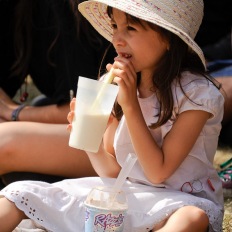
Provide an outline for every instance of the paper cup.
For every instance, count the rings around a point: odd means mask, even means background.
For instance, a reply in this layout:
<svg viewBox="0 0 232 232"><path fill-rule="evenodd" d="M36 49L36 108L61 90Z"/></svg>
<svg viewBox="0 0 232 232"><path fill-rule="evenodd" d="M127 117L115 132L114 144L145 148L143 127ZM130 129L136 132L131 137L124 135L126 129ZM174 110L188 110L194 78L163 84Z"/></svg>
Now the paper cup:
<svg viewBox="0 0 232 232"><path fill-rule="evenodd" d="M90 193L86 200L85 205L86 209L85 226L85 232L123 232L124 225L124 221L126 216L127 210L127 202L125 194L122 192L116 193L112 192L112 190L108 188L98 189L100 188L94 188Z"/></svg>

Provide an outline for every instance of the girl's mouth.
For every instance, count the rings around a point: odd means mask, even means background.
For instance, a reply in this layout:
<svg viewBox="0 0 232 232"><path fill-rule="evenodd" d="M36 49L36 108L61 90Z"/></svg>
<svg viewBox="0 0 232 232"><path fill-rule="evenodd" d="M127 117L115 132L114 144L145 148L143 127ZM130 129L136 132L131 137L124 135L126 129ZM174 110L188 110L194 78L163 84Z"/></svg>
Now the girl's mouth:
<svg viewBox="0 0 232 232"><path fill-rule="evenodd" d="M127 59L131 58L132 56L132 55L125 53L121 53L118 55Z"/></svg>
<svg viewBox="0 0 232 232"><path fill-rule="evenodd" d="M123 54L123 57L128 59L132 57L130 54Z"/></svg>

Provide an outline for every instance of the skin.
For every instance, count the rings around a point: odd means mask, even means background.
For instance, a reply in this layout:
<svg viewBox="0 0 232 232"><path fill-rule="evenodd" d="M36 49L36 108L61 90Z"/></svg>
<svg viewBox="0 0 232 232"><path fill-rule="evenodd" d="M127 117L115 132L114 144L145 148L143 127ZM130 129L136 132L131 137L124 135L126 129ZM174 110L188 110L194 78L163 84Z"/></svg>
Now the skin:
<svg viewBox="0 0 232 232"><path fill-rule="evenodd" d="M151 29L145 24L145 28L137 24L128 23L123 12L113 9L113 16L112 25L114 29L113 44L119 56L115 60L114 65L107 65L108 71L111 67L115 76L114 81L119 85L118 101L123 110L133 145L139 161L148 179L154 184L161 183L166 179L172 175L189 153L201 131L204 125L210 116L209 113L202 111L189 111L181 113L170 132L167 135L161 148L156 144L149 131L143 117L137 98L137 89L141 98L151 96L152 78L152 74L155 68L157 62L168 47L168 43L162 40L161 36L156 32ZM208 223L208 218L205 212L194 206L187 206L179 209L170 216L166 221L154 226L154 231L166 232L173 231L174 227L176 232L203 232L207 231ZM86 152L89 158L96 171L100 176L115 177L119 174L120 167L116 160L112 144L114 135L118 124L117 120L112 116L109 121L107 129L100 148L98 152L94 153ZM0 205L1 216L5 212L2 207L9 207L9 212L18 210L6 200ZM142 77L139 89L136 86L136 72L141 72ZM72 122L75 99L70 104L71 111L68 115L69 122ZM15 221L18 221L24 217L16 214ZM193 123L195 124L190 136L188 128L191 128ZM4 232L11 231L7 229L12 225L8 226ZM0 224L4 220L0 217ZM145 60L143 54L147 54ZM67 129L70 130L71 126L70 124ZM186 143L182 144L183 139ZM154 50L158 52L150 52Z"/></svg>
<svg viewBox="0 0 232 232"><path fill-rule="evenodd" d="M1 88L0 93L1 98L0 105L0 112L6 114L5 119L1 118L4 123L0 123L0 161L0 175L12 172L32 172L69 177L95 176L96 174L85 152L69 147L68 143L69 137L69 133L66 132L67 114L69 110L69 104L59 107L55 105L40 107L26 107L20 112L19 119L24 121L11 122L10 118L12 111L16 105L5 93ZM29 143L33 149L27 148Z"/></svg>
<svg viewBox="0 0 232 232"><path fill-rule="evenodd" d="M14 171L33 172L69 177L95 176L96 174L91 165L87 156L83 151L69 147L68 143L69 139L69 134L66 130L66 124L51 124L28 122L9 122L0 124L0 157L1 161L0 166L0 175ZM23 127L23 133L21 132Z"/></svg>
<svg viewBox="0 0 232 232"><path fill-rule="evenodd" d="M20 112L18 120L21 121L41 122L44 123L63 123L63 124L67 123L66 117L69 111L69 105L68 103L60 106L53 104L55 105L43 106L39 107L27 106ZM0 122L6 122L11 121L11 117L13 110L17 108L19 104L14 103L11 98L0 88Z"/></svg>
<svg viewBox="0 0 232 232"><path fill-rule="evenodd" d="M4 198L0 198L0 202L1 208L0 213L1 231L4 232L12 232L15 227L19 224L22 219L26 219L26 218L23 212L17 209L14 203L11 202Z"/></svg>
<svg viewBox="0 0 232 232"><path fill-rule="evenodd" d="M12 172L32 172L69 177L95 176L96 174L88 158L84 152L80 150L74 149L68 146L69 134L65 130L67 123L67 115L69 111L69 103L61 106L53 105L37 107L27 106L19 113L19 121L11 122L12 111L19 106L0 88L0 122L5 122L0 124L0 161L0 175ZM33 149L27 148L29 143Z"/></svg>

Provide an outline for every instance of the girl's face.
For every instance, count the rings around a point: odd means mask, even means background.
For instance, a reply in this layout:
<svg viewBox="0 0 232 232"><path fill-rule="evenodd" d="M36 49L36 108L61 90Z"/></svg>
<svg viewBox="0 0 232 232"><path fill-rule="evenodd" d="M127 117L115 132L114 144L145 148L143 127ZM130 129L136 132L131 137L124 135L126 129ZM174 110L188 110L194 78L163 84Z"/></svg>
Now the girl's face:
<svg viewBox="0 0 232 232"><path fill-rule="evenodd" d="M142 21L142 25L139 23L134 22L127 17L125 13L117 9L113 9L113 17L112 21L113 33L113 38L112 42L119 56L123 56L131 61L134 67L136 72L146 73L149 74L153 73L158 62L167 50L169 45L162 35L153 29L150 28L146 22Z"/></svg>

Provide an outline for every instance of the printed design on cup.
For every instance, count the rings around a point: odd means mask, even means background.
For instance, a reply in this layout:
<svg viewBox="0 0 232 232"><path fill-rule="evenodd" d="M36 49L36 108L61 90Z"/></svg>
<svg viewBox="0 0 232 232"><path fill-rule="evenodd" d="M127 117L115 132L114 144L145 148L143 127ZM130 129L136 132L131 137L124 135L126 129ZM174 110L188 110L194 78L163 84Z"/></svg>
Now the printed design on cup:
<svg viewBox="0 0 232 232"><path fill-rule="evenodd" d="M90 217L90 213L86 208L85 213L85 221L89 221L88 220Z"/></svg>
<svg viewBox="0 0 232 232"><path fill-rule="evenodd" d="M118 217L114 216L113 216L109 213L109 214L105 215L107 214L100 214L95 216L94 226L95 225L99 225L103 227L105 230L108 227L119 227L123 224L124 216L121 214L118 215Z"/></svg>
<svg viewBox="0 0 232 232"><path fill-rule="evenodd" d="M98 227L98 226L104 229L104 231L110 228L114 228L121 227L123 224L124 218L125 216L121 213L117 215L114 215L110 213L107 214L101 213L94 215L94 226ZM85 221L88 221L90 218L90 213L88 209L86 209Z"/></svg>

